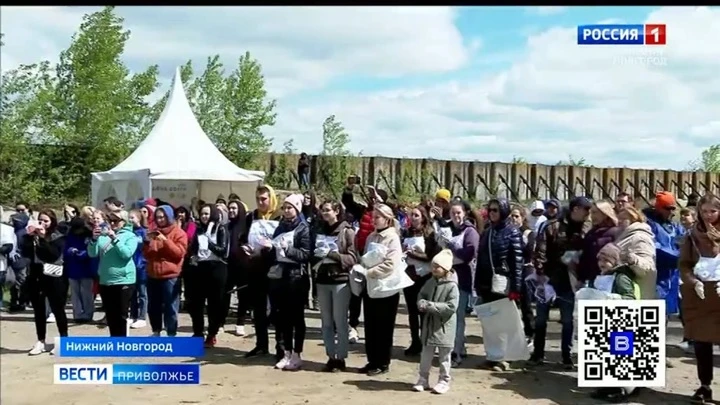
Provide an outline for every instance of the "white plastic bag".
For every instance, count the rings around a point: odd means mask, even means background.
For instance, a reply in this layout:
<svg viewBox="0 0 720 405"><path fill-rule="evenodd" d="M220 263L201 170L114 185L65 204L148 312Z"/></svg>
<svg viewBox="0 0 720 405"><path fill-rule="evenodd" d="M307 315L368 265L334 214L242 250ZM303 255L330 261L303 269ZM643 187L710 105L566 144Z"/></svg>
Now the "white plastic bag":
<svg viewBox="0 0 720 405"><path fill-rule="evenodd" d="M556 296L556 292L552 286L548 283L540 283L538 282L536 273L533 272L525 278L525 282L528 290L528 293L532 295L538 303L542 304L547 303L551 303L555 300Z"/></svg>
<svg viewBox="0 0 720 405"><path fill-rule="evenodd" d="M361 261L362 266L368 269L376 266L382 263L385 259L387 252L387 246L377 243L372 242L368 244L365 254L361 257Z"/></svg>
<svg viewBox="0 0 720 405"><path fill-rule="evenodd" d="M578 290L575 296L576 300L598 300L619 299L623 298L618 294L616 294L599 290L598 289L585 287Z"/></svg>
<svg viewBox="0 0 720 405"><path fill-rule="evenodd" d="M608 293L612 293L612 289L615 279L615 274L611 274L609 275L601 275L597 276L593 283L594 288L601 291Z"/></svg>
<svg viewBox="0 0 720 405"><path fill-rule="evenodd" d="M272 240L272 244L275 249L277 261L281 262L294 263L294 261L286 257L285 250L282 246L292 247L294 242L294 231L289 231L291 232L282 233Z"/></svg>
<svg viewBox="0 0 720 405"><path fill-rule="evenodd" d="M475 306L475 312L482 325L484 346L486 351L487 361L510 361L527 360L530 355L524 333L520 314L516 304L505 297L503 299Z"/></svg>
<svg viewBox="0 0 720 405"><path fill-rule="evenodd" d="M261 242L264 240L268 240L272 239L274 233L279 224L279 221L267 220L254 220L252 223L248 233L248 243L255 252L261 250L262 246Z"/></svg>
<svg viewBox="0 0 720 405"><path fill-rule="evenodd" d="M384 298L389 297L397 293L403 289L414 284L414 282L405 272L407 266L405 262L401 261L393 270L392 274L387 277L380 279L368 278L366 279L368 294L371 298Z"/></svg>
<svg viewBox="0 0 720 405"><path fill-rule="evenodd" d="M436 235L436 239L440 246L444 248L447 247L448 242L452 239L452 229L449 227L440 227L436 221L433 225Z"/></svg>
<svg viewBox="0 0 720 405"><path fill-rule="evenodd" d="M418 260L407 255L405 258L407 266L413 266L418 277L421 277L431 273L431 265L429 262ZM408 250L420 253L425 253L425 237L412 237L410 238L406 238L403 242L403 247Z"/></svg>
<svg viewBox="0 0 720 405"><path fill-rule="evenodd" d="M321 235L317 235L316 239L315 244L314 256L324 258L331 252L338 252L339 250L337 243L338 238L334 236Z"/></svg>

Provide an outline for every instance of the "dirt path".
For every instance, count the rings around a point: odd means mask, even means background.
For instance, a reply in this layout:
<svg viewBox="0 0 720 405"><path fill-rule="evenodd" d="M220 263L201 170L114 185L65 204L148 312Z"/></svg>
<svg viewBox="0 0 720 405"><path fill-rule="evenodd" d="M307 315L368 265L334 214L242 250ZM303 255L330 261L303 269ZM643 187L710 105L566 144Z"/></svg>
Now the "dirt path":
<svg viewBox="0 0 720 405"><path fill-rule="evenodd" d="M328 404L332 402L348 405L363 404L399 403L411 400L417 404L482 404L495 405L546 404L579 405L597 403L587 397L588 389L577 389L574 373L564 372L552 365L537 370L496 373L478 369L483 353L479 322L468 319L469 351L471 355L459 369L453 371L452 390L443 397L430 394L410 392L410 386L416 380L417 360L405 358L402 352L409 339L406 315L399 315L395 338L396 347L391 372L378 378L372 378L352 372L332 374L318 372L326 360L321 342L318 312L308 312L308 337L305 353L305 370L297 372L284 372L272 369L272 359L246 361L242 355L253 347L254 337L241 338L228 334L222 335L218 346L201 359L138 359L137 362L201 362L201 384L197 386L91 386L52 385L52 363L77 363L77 359L61 359L46 355L30 357L26 354L35 339L31 312L12 315L2 313L1 332L1 401L3 405L142 404L163 405L194 404L284 404ZM686 395L696 388L694 361L673 348L667 351L676 366L667 372L667 387L657 391L646 391L633 402L644 404L678 404L687 402ZM548 348L549 360L559 361L559 323L551 321ZM93 325L71 325L70 333L74 335L103 335L108 332ZM365 364L363 342L353 345L348 365L355 368ZM679 324L672 323L667 342L678 342ZM181 314L181 335L189 335L189 316ZM56 333L55 325L48 325L50 340ZM87 360L98 363L112 363L114 359ZM151 331L142 329L133 332L144 336Z"/></svg>

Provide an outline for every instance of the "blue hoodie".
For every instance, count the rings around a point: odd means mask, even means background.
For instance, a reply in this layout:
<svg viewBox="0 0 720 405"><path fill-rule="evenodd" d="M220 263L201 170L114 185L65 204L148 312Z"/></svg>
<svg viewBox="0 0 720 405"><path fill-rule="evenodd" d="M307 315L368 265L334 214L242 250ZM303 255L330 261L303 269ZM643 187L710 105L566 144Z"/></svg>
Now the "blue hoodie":
<svg viewBox="0 0 720 405"><path fill-rule="evenodd" d="M86 228L84 220L77 218L71 221L69 230L66 235L63 256L63 262L67 276L71 279L84 279L97 277L98 267L99 260L88 255L87 247L92 240L90 231Z"/></svg>
<svg viewBox="0 0 720 405"><path fill-rule="evenodd" d="M146 261L144 257L142 252L143 242L145 239L147 231L144 227L138 227L134 229L134 234L139 238L137 250L135 252L133 258L136 268L136 283L142 283L146 282L147 278L146 267Z"/></svg>
<svg viewBox="0 0 720 405"><path fill-rule="evenodd" d="M680 241L685 235L685 230L680 224L663 220L652 207L642 210L653 232L655 239L657 276L656 288L657 298L666 300L667 314L674 314L679 312L679 275L678 264L680 253Z"/></svg>

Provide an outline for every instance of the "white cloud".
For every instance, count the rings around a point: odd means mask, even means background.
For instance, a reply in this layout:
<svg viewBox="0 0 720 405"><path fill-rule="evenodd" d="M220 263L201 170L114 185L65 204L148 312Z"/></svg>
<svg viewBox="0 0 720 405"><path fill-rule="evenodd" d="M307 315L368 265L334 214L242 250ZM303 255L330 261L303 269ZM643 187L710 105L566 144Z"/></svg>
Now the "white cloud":
<svg viewBox="0 0 720 405"><path fill-rule="evenodd" d="M353 149L368 154L495 161L519 157L551 164L572 154L593 164L638 167L682 167L720 137L716 112L720 110L720 48L704 39L720 37L720 11L706 7L662 8L648 16L647 21L667 23L669 45L650 49L643 47L577 46L575 28L553 28L529 35L525 50L505 49L503 54L486 54L481 37L463 38L454 24L455 11L449 8L230 8L152 8L119 8L133 34L125 56L132 68L159 62L166 84L175 67L191 58L201 70L206 56L219 53L229 65L247 49L262 62L271 96L279 98L278 125L268 131L278 146L291 137L304 150L317 152L323 119L334 113L352 136ZM73 8L2 8L2 29L6 34L1 63L4 71L16 64L54 57L67 45L85 10ZM330 83L355 75L377 78L451 73L469 65L471 55L479 49L481 56L470 65L487 67L490 61L514 61L510 67L493 75L478 69L476 77L431 85L374 92L327 92L311 100L287 96L304 89L323 89Z"/></svg>
<svg viewBox="0 0 720 405"><path fill-rule="evenodd" d="M482 80L460 83L448 83L420 89L395 90L370 96L344 95L315 106L303 106L303 116L295 116L292 108L285 106L276 135L294 133L299 145L309 148L315 143L302 139L316 139L321 119L331 112L345 123L357 147L369 154L485 160L509 160L514 156L522 156L532 161L555 162L570 155L585 157L590 164L638 167L681 167L720 137L716 122L720 104L720 83L715 72L720 68L720 48L696 38L720 37L720 10L700 8L663 8L649 15L647 21L664 22L668 25L668 45L651 51L644 47L581 47L576 44L576 29L554 28L528 38L526 55L506 71ZM665 58L665 66L654 64L658 56Z"/></svg>
<svg viewBox="0 0 720 405"><path fill-rule="evenodd" d="M308 88L320 88L335 78L352 74L387 77L452 71L468 63L469 51L463 44L463 37L454 25L455 12L449 7L363 7L359 8L347 7L191 7L120 7L117 12L126 19L126 27L133 31L124 56L131 66L143 67L155 62L168 72L192 58L200 69L204 66L205 57L219 53L229 68L233 68L238 58L248 50L262 63L271 93L277 96ZM33 62L42 57L55 57L69 42L87 8L56 8L2 7L2 30L6 33L7 45L3 52L13 63L3 64L5 70L20 62ZM38 52L32 49L39 44L50 43L47 52Z"/></svg>
<svg viewBox="0 0 720 405"><path fill-rule="evenodd" d="M568 7L562 6L536 6L527 8L528 12L532 13L532 14L544 16L555 15L563 13L567 10Z"/></svg>

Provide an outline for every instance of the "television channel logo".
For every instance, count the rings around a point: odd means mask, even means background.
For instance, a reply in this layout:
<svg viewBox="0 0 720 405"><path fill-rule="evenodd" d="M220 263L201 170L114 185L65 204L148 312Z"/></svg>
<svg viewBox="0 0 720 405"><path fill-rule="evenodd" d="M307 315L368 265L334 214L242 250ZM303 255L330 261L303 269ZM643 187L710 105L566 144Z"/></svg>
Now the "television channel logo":
<svg viewBox="0 0 720 405"><path fill-rule="evenodd" d="M626 331L622 332L614 331L610 333L609 346L611 354L617 356L621 355L624 356L633 356L634 336L633 332Z"/></svg>
<svg viewBox="0 0 720 405"><path fill-rule="evenodd" d="M667 32L665 24L596 24L594 25L579 25L577 31L577 41L578 45L666 45L667 41Z"/></svg>

